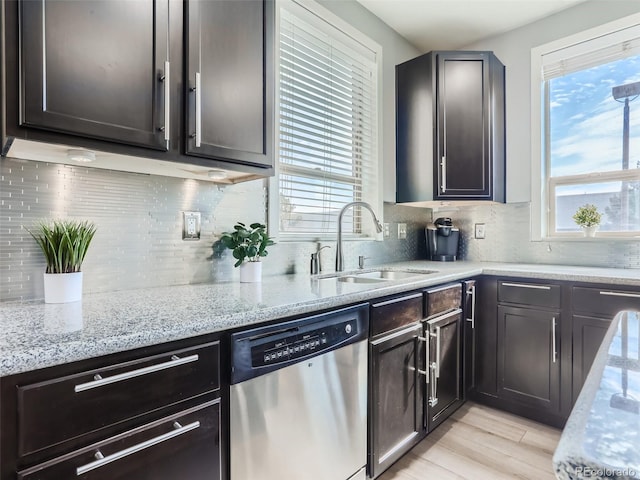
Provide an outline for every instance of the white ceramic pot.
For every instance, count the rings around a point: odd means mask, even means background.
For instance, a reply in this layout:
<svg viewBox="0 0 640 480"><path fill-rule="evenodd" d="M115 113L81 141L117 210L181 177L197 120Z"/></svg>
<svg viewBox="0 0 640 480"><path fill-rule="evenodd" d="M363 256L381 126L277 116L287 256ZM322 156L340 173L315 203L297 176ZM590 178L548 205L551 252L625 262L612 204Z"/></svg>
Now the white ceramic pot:
<svg viewBox="0 0 640 480"><path fill-rule="evenodd" d="M240 283L250 283L261 282L262 278L262 262L243 262L240 266Z"/></svg>
<svg viewBox="0 0 640 480"><path fill-rule="evenodd" d="M74 272L76 273L54 274L44 273L44 289L45 303L66 303L80 301L82 297L82 286L83 272Z"/></svg>
<svg viewBox="0 0 640 480"><path fill-rule="evenodd" d="M594 225L596 226L582 227L583 231L585 237L594 237L596 236L596 232L598 229L598 225Z"/></svg>

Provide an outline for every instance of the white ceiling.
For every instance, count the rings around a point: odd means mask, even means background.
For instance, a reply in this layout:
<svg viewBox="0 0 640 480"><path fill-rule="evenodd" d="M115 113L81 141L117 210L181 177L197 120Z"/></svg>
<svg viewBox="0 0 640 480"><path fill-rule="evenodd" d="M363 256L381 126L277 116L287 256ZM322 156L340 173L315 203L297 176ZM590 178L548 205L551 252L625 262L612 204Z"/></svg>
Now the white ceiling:
<svg viewBox="0 0 640 480"><path fill-rule="evenodd" d="M357 0L365 7L423 52L433 50L456 49L472 44L478 40L514 29L575 5L586 0Z"/></svg>

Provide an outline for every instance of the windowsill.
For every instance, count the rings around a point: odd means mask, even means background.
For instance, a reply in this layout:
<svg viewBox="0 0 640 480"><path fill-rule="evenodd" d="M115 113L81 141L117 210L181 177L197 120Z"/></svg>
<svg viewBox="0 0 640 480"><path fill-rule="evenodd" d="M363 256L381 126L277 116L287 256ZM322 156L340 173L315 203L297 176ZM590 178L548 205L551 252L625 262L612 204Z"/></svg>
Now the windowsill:
<svg viewBox="0 0 640 480"><path fill-rule="evenodd" d="M640 236L619 237L615 237L597 236L595 237L544 237L540 239L533 239L530 241L537 242L547 242L552 243L565 242L590 243L597 242L595 243L616 242L637 242L640 240Z"/></svg>

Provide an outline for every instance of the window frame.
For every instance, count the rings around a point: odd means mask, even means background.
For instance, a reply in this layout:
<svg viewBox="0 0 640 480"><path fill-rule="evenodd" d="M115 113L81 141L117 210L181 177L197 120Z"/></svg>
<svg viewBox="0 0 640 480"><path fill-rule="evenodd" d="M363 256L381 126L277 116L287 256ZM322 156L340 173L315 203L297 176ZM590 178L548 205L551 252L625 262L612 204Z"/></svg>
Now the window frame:
<svg viewBox="0 0 640 480"><path fill-rule="evenodd" d="M377 172L378 181L374 188L376 201L370 203L380 222L383 222L383 168L382 153L383 119L382 113L383 103L383 50L379 44L331 11L312 0L276 0L276 15L275 44L279 46L281 14L281 9L285 8L294 15L302 14L302 19L309 22L316 22L325 21L373 52L376 56L375 79L377 85L375 114L372 119L376 133L375 147L376 157L374 168ZM275 150L274 159L274 176L267 181L267 216L270 236L279 242L323 241L336 239L336 233L324 232L293 233L280 231L280 202L279 187L280 169L279 162L280 106L280 66L279 49L277 46L274 50L274 60L276 80L275 84L274 121ZM382 241L382 235L350 234L343 233L343 240Z"/></svg>
<svg viewBox="0 0 640 480"><path fill-rule="evenodd" d="M603 37L640 24L640 13L638 13L571 35L531 49L531 237L531 241L576 240L585 240L580 232L555 232L555 189L560 185L594 183L609 181L622 181L633 174L621 171L609 172L595 172L579 175L551 178L548 173L550 169L549 134L549 109L545 107L549 102L549 93L542 75L543 56ZM599 232L596 238L589 238L588 241L609 240L626 240L639 238L638 232Z"/></svg>

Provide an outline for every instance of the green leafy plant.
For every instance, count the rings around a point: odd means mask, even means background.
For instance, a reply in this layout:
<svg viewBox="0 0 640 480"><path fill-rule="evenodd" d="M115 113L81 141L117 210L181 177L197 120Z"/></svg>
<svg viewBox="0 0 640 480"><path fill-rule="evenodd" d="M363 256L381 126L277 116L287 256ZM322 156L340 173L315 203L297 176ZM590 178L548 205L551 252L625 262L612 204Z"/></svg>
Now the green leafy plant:
<svg viewBox="0 0 640 480"><path fill-rule="evenodd" d="M40 222L33 231L26 229L36 241L43 252L47 263L46 273L58 274L79 272L89 246L96 232L96 227L92 222L86 221L60 220L54 220L50 222Z"/></svg>
<svg viewBox="0 0 640 480"><path fill-rule="evenodd" d="M238 267L246 260L250 262L255 262L260 261L260 258L268 255L266 248L275 244L266 232L266 225L258 223L253 223L247 228L244 223L238 222L234 227L234 232L223 232L220 240L225 247L233 251L233 257L237 260L234 266Z"/></svg>
<svg viewBox="0 0 640 480"><path fill-rule="evenodd" d="M591 204L586 204L579 207L573 217L576 224L581 227L590 227L599 225L601 220L602 215L598 211L596 206Z"/></svg>

